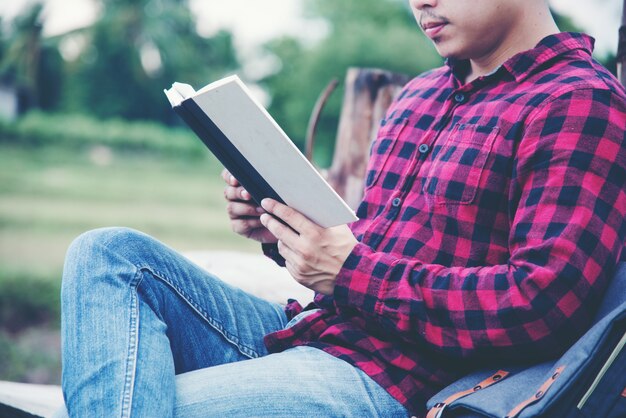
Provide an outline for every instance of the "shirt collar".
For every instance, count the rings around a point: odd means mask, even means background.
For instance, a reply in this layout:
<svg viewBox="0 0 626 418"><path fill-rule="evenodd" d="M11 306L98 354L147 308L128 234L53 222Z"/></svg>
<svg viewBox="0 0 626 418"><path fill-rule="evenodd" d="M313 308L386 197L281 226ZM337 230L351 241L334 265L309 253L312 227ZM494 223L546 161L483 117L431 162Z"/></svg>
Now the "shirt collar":
<svg viewBox="0 0 626 418"><path fill-rule="evenodd" d="M590 56L593 50L595 39L585 34L568 32L564 32L547 36L539 42L535 48L518 54L512 57L491 73L492 74L496 73L501 67L513 76L518 83L530 75L538 68L547 62L560 55L577 50L581 50ZM449 59L445 62L459 79L463 79L470 69L468 60L459 60Z"/></svg>

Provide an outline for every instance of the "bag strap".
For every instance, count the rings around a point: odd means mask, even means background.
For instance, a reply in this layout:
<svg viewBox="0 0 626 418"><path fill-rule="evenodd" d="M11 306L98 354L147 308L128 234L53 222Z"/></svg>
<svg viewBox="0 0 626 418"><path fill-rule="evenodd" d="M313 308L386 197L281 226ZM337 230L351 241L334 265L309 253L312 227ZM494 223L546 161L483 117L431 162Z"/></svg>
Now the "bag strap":
<svg viewBox="0 0 626 418"><path fill-rule="evenodd" d="M508 413L505 418L516 418L523 409L532 404L542 399L548 390L556 380L565 368L565 366L561 366L556 369L554 374L542 384L536 393L521 403L519 404Z"/></svg>
<svg viewBox="0 0 626 418"><path fill-rule="evenodd" d="M485 388L494 384L506 377L510 373L504 370L500 370L494 374L471 388L451 395L442 402L436 403L429 411L426 418L438 418L442 412L445 407L453 402L458 399Z"/></svg>

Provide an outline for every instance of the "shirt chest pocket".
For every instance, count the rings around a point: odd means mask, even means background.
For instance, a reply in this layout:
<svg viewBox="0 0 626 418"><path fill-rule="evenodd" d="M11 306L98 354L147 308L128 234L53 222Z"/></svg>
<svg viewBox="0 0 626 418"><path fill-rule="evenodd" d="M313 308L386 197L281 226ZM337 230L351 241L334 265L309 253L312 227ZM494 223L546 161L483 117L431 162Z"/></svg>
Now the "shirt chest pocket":
<svg viewBox="0 0 626 418"><path fill-rule="evenodd" d="M379 130L376 140L372 144L366 172L365 185L365 189L369 189L375 185L383 172L388 172L394 169L389 163L390 157L393 153L398 142L398 137L403 129L407 125L408 119L400 119L402 120L389 121L383 126ZM402 166L395 169L401 170Z"/></svg>
<svg viewBox="0 0 626 418"><path fill-rule="evenodd" d="M437 142L442 145L435 145L431 155L431 161L423 187L423 191L434 204L469 204L474 200L481 184L481 180L485 175L485 168L490 156L494 142L499 132L499 128L465 124L456 124L451 131L441 136Z"/></svg>

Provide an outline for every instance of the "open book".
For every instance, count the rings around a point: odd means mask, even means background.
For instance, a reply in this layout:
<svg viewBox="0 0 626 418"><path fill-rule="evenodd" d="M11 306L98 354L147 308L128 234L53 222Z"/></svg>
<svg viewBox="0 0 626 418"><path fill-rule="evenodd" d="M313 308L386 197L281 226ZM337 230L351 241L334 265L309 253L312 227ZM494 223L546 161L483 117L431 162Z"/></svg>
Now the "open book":
<svg viewBox="0 0 626 418"><path fill-rule="evenodd" d="M268 113L258 102L237 76L230 76L207 85L197 92L187 84L175 83L165 92L173 108L228 170L236 177L258 204L263 199L269 197L286 204L303 214L321 227L329 227L351 222L358 219L350 208L320 175Z"/></svg>

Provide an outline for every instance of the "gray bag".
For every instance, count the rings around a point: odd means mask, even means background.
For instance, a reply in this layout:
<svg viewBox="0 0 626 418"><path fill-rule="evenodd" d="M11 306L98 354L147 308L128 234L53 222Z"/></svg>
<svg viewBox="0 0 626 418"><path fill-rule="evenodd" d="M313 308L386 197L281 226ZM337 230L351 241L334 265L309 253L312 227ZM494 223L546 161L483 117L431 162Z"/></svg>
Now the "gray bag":
<svg viewBox="0 0 626 418"><path fill-rule="evenodd" d="M428 418L468 418L487 417L502 418L553 417L626 418L626 263L621 263L611 283L592 328L559 359L525 368L505 368L474 373L463 378L442 390L430 399L427 405L429 409Z"/></svg>

